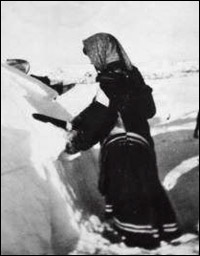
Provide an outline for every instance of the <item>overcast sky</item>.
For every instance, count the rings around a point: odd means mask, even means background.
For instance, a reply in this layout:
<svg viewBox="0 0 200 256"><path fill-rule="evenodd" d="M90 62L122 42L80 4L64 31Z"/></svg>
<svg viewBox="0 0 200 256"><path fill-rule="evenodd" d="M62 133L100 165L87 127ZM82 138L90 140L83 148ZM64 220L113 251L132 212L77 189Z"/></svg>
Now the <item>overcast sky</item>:
<svg viewBox="0 0 200 256"><path fill-rule="evenodd" d="M25 58L39 65L61 66L66 64L75 64L88 63L88 61L82 53L82 40L94 33L101 32L108 32L114 34L121 42L132 59L133 63L166 60L197 60L199 55L199 1L108 1L1 1L2 41L2 58Z"/></svg>

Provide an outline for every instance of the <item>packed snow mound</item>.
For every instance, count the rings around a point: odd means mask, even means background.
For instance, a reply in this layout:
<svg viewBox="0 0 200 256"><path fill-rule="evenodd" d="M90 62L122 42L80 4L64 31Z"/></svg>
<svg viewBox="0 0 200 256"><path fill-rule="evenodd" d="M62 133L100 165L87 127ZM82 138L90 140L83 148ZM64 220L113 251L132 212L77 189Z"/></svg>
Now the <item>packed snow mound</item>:
<svg viewBox="0 0 200 256"><path fill-rule="evenodd" d="M63 181L58 172L62 169L62 165L57 159L65 147L67 139L65 131L57 128L52 125L40 123L32 118L32 114L37 112L64 119L69 118L69 114L64 110L55 101L57 94L43 84L35 80L12 68L2 65L1 102L1 120L2 128L1 147L2 151L1 156L1 236L1 255L29 255L66 254L74 248L79 238L79 228L78 224L79 212L75 207L73 199L71 195L72 188Z"/></svg>

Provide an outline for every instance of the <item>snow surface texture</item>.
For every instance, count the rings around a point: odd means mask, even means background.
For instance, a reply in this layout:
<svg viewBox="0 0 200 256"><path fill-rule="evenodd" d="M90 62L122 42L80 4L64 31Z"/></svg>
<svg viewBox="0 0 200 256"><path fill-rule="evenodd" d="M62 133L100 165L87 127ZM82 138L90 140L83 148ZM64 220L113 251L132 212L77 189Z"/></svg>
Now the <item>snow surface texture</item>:
<svg viewBox="0 0 200 256"><path fill-rule="evenodd" d="M199 74L199 61L181 61L177 62L169 61L156 61L158 62L138 63L135 66L139 66L142 73L146 79L151 80L176 78L177 77L185 77L189 76L193 74ZM39 70L33 67L33 72L35 72L39 75L44 75L44 73L48 75L52 80L56 79L58 81L62 81L65 83L79 83L84 84L82 83L89 84L95 82L96 72L94 68L91 64L83 65L63 65L62 68L58 67L53 70L49 70L48 68Z"/></svg>
<svg viewBox="0 0 200 256"><path fill-rule="evenodd" d="M14 69L2 66L2 117L1 121L2 125L2 132L1 149L2 147L1 162L2 163L1 172L1 255L27 255L66 254L74 248L79 238L79 229L77 223L77 214L73 209L73 203L70 195L60 177L58 171L59 164L56 160L65 147L67 139L65 132L48 124L44 124L34 120L32 117L32 113L40 112L65 117L69 116L53 99L58 95L54 92L35 80L27 77Z"/></svg>
<svg viewBox="0 0 200 256"><path fill-rule="evenodd" d="M186 173L190 171L190 170L195 168L199 166L199 156L194 156L196 157L193 157L184 161L178 166L171 171L165 178L164 182L163 183L164 187L168 190L172 190L177 184L179 178Z"/></svg>

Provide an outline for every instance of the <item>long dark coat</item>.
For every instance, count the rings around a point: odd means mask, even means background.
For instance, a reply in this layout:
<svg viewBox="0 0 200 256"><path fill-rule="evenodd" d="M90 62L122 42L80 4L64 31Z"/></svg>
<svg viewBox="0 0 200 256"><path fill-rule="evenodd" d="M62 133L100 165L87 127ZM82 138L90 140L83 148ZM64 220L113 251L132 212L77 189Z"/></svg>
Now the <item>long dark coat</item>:
<svg viewBox="0 0 200 256"><path fill-rule="evenodd" d="M167 196L159 181L153 140L150 134L148 119L155 115L156 110L152 94L152 89L146 85L142 76L136 67L133 67L133 71L129 72L125 70L120 62L110 64L104 72L99 73L97 80L110 101L109 108L94 100L94 102L77 117L73 121L73 129L77 131L76 135L67 149L69 153L88 149L98 142L102 143L101 156L101 172L99 186L100 192L105 196L106 202L106 212L114 218L116 227L127 239L127 244L133 246L153 247L158 245L160 240L169 240L177 236L179 232L175 214ZM114 137L109 135L114 126L116 125L119 114L123 122L125 130L125 134L114 135Z"/></svg>

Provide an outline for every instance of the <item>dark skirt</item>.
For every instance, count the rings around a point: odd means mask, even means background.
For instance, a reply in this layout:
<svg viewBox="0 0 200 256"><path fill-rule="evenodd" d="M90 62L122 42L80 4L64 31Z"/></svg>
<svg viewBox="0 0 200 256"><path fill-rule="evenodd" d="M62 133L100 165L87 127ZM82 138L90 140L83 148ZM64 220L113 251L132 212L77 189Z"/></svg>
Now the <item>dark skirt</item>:
<svg viewBox="0 0 200 256"><path fill-rule="evenodd" d="M179 236L179 231L176 217L169 200L159 180L155 154L148 141L139 135L132 133L123 133L111 136L103 143L101 153L101 171L99 187L101 192L105 197L106 201L106 213L113 217L115 227L121 234L125 236L127 244L131 246L154 247L158 246L161 240L170 240Z"/></svg>

